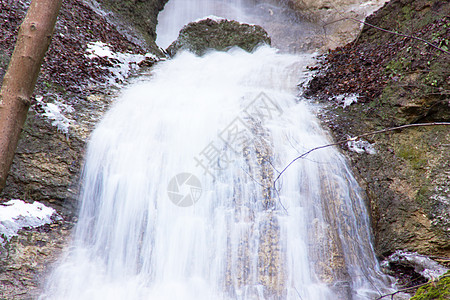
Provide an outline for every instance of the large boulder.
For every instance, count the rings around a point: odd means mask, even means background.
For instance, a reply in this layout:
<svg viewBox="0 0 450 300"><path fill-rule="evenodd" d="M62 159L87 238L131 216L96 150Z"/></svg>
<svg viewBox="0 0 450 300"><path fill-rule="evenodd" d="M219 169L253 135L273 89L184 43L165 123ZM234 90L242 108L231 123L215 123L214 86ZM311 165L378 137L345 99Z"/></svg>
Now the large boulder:
<svg viewBox="0 0 450 300"><path fill-rule="evenodd" d="M180 50L188 50L198 55L202 55L211 49L225 51L235 46L239 47L250 52L258 46L262 44L271 44L271 40L267 32L260 26L241 23L235 21L211 17L196 22L192 22L183 27L177 39L166 50L169 56L174 56Z"/></svg>

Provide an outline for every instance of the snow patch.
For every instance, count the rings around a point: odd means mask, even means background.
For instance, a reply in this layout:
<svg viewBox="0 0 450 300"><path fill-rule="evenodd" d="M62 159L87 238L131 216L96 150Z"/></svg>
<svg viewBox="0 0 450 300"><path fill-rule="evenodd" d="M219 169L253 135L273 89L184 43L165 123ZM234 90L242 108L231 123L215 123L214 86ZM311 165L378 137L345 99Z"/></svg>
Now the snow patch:
<svg viewBox="0 0 450 300"><path fill-rule="evenodd" d="M202 21L209 19L219 23L220 22L228 19L221 17L220 17L213 15L208 15L210 16L203 17L195 20L194 23Z"/></svg>
<svg viewBox="0 0 450 300"><path fill-rule="evenodd" d="M48 207L37 201L31 204L18 199L14 199L0 205L0 244L2 244L15 235L20 229L28 227L35 228L43 225L52 223L56 220L60 220L62 219L53 208Z"/></svg>
<svg viewBox="0 0 450 300"><path fill-rule="evenodd" d="M113 74L112 78L109 78L109 84L117 85L117 82L123 82L130 75L133 70L137 70L139 68L138 64L143 61L147 59L157 60L157 57L155 55L148 53L144 55L138 54L128 53L124 53L116 52L112 51L109 45L99 41L95 42L92 42L87 45L86 56L91 59L98 57L105 58L109 60L112 66L107 69Z"/></svg>
<svg viewBox="0 0 450 300"><path fill-rule="evenodd" d="M358 99L359 95L357 94L340 94L342 95L335 96L334 99L338 104L343 106L343 108L345 108L353 104L358 102Z"/></svg>
<svg viewBox="0 0 450 300"><path fill-rule="evenodd" d="M351 140L347 142L348 149L351 151L358 153L365 153L372 154L372 155L377 153L376 149L374 147L372 143L371 145L368 141L362 140Z"/></svg>
<svg viewBox="0 0 450 300"><path fill-rule="evenodd" d="M237 22L242 25L245 24L245 25L256 26L256 24L249 23L245 22L241 22L234 20L221 17L219 17L214 15L211 15L197 19L191 23L194 23L195 23L209 19L214 21L218 23L222 22L223 21L233 21ZM188 22L190 23L192 22Z"/></svg>
<svg viewBox="0 0 450 300"><path fill-rule="evenodd" d="M395 262L408 261L414 268L415 272L420 274L426 278L430 280L434 280L443 275L449 270L426 256L418 254L417 252L409 252L398 250L396 252L389 256L386 260L382 262L382 266L387 266L391 262Z"/></svg>
<svg viewBox="0 0 450 300"><path fill-rule="evenodd" d="M63 133L68 134L68 130L73 121L67 118L64 114L70 113L74 111L73 107L69 105L63 103L57 100L54 101L54 103L47 103L43 102L43 96L37 96L36 98L37 102L41 105L44 110L44 116L52 120L51 124L56 127L59 131Z"/></svg>
<svg viewBox="0 0 450 300"><path fill-rule="evenodd" d="M358 95L354 94L350 95L346 97L345 97L343 105L343 108L347 108L345 107L349 106L354 103L357 103L358 99Z"/></svg>

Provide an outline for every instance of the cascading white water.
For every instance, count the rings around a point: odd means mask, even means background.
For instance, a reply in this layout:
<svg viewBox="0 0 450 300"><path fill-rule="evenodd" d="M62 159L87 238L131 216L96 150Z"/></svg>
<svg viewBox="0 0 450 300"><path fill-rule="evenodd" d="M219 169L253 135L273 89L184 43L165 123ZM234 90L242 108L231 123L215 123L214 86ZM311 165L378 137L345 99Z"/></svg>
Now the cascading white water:
<svg viewBox="0 0 450 300"><path fill-rule="evenodd" d="M90 139L83 176L80 214L72 246L47 281L46 292L39 299L77 300L110 299L156 300L171 299L309 299L371 299L388 289L379 268L372 248L367 214L358 186L339 152L332 148L318 150L291 165L275 183L280 170L301 153L329 142L306 102L296 97L297 84L308 76L304 68L313 61L312 55L282 54L266 46L250 54L236 48L226 52L213 52L201 58L183 51L173 59L158 63L150 76L142 77L123 91L117 102L99 124Z"/></svg>

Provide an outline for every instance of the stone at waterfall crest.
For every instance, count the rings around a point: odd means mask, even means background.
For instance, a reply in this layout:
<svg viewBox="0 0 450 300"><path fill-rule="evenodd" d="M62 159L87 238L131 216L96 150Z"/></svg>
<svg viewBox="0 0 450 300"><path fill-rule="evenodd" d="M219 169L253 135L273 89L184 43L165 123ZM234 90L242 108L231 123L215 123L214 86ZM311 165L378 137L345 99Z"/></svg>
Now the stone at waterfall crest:
<svg viewBox="0 0 450 300"><path fill-rule="evenodd" d="M211 49L222 51L226 51L231 48L237 46L249 52L253 51L256 47L262 44L271 44L271 40L267 32L260 25L251 25L231 20L223 19L215 17L207 17L207 18L194 22L188 24L182 28L177 39L166 49L167 54L172 57L180 50L187 50L201 56Z"/></svg>

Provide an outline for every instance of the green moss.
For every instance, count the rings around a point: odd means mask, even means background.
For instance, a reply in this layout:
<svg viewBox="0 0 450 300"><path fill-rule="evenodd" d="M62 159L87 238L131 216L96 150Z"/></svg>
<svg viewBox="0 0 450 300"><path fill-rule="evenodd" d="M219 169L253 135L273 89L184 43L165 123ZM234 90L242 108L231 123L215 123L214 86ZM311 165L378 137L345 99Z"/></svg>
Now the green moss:
<svg viewBox="0 0 450 300"><path fill-rule="evenodd" d="M398 74L404 69L404 64L403 66L404 60L404 58L402 58L398 60L393 60L388 63L385 69L385 70L390 76L394 76Z"/></svg>
<svg viewBox="0 0 450 300"><path fill-rule="evenodd" d="M430 193L430 189L429 182L425 182L421 184L421 186L418 191L415 200L416 198L416 201L421 207L426 209L427 210L428 210L430 205L429 201Z"/></svg>
<svg viewBox="0 0 450 300"><path fill-rule="evenodd" d="M436 282L432 282L424 286L419 288L415 295L410 300L441 300L450 299L450 271L444 275Z"/></svg>
<svg viewBox="0 0 450 300"><path fill-rule="evenodd" d="M421 169L426 166L427 160L425 151L416 146L414 146L406 144L401 144L396 151L397 156L402 158L410 162L412 168L416 169Z"/></svg>
<svg viewBox="0 0 450 300"><path fill-rule="evenodd" d="M430 61L427 63L429 67L429 72L422 75L420 79L422 84L424 84L426 88L426 92L429 93L436 92L436 88L442 87L443 89L446 84L446 80L449 73L448 66L439 62Z"/></svg>
<svg viewBox="0 0 450 300"><path fill-rule="evenodd" d="M411 6L405 5L407 6L402 7L402 9L401 10L406 21L408 21L412 19L412 11Z"/></svg>

